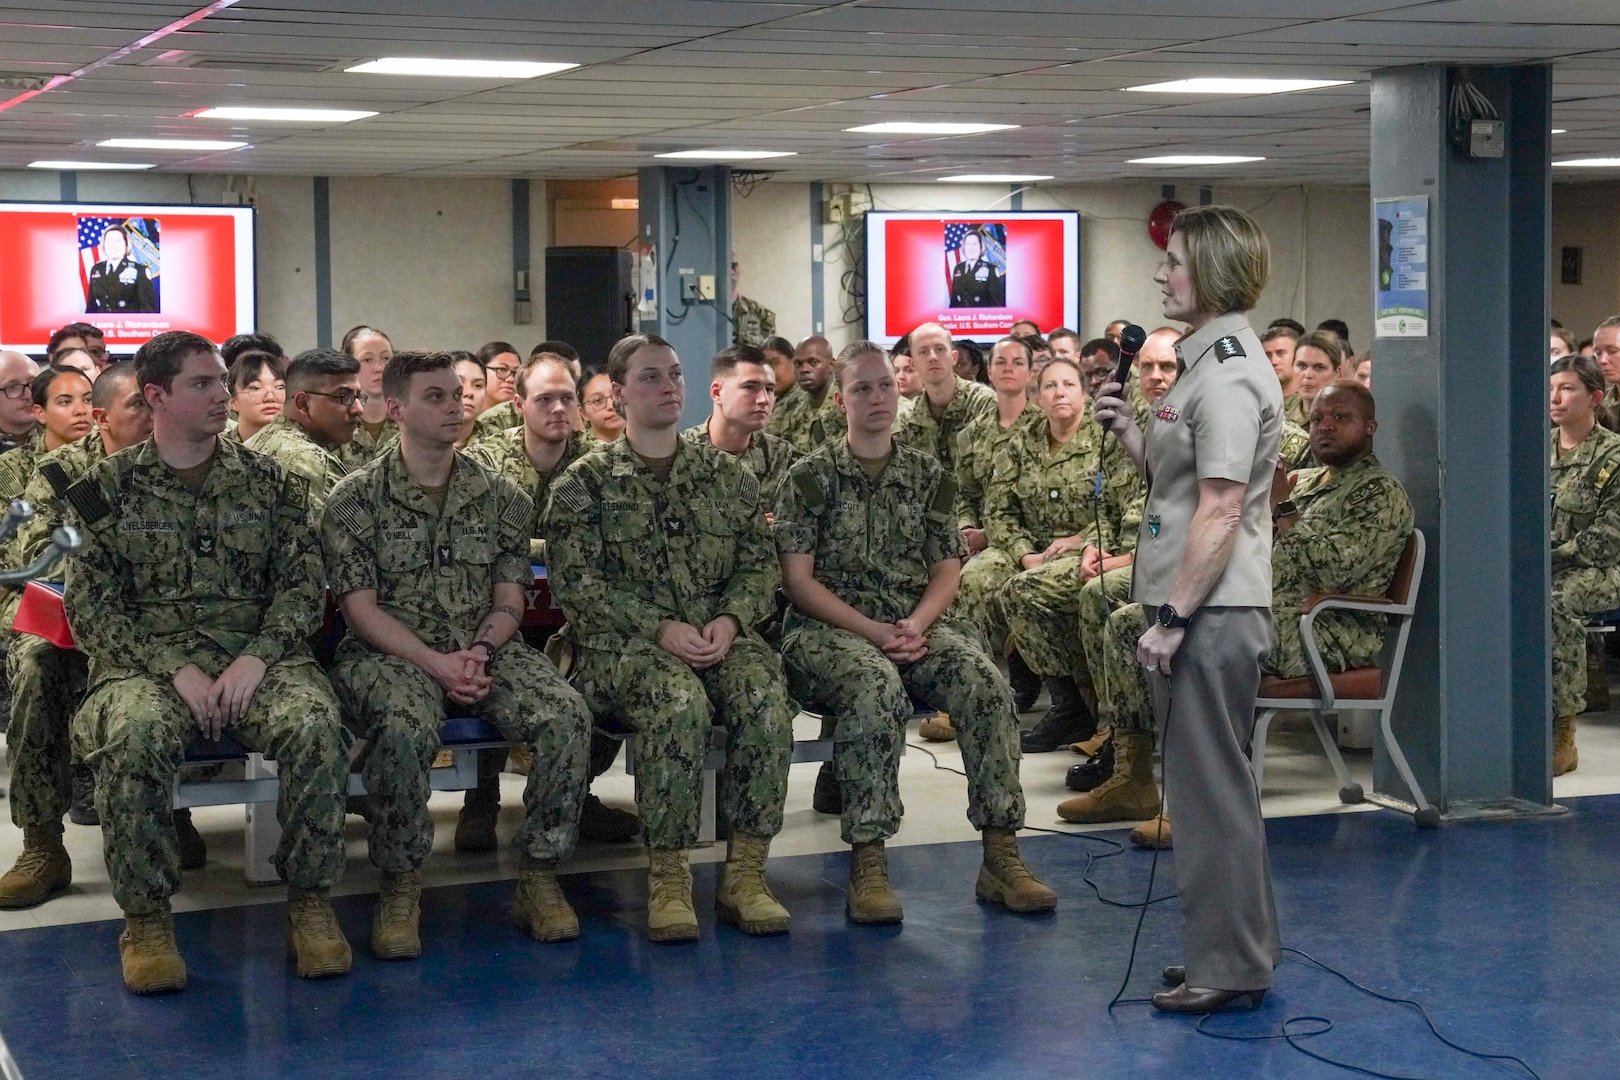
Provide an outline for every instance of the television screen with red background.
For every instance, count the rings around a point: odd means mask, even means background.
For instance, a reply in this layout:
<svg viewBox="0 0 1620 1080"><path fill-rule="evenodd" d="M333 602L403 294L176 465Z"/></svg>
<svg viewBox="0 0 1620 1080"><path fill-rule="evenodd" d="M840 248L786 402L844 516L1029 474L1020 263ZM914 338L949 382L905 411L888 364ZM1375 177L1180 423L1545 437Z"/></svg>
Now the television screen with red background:
<svg viewBox="0 0 1620 1080"><path fill-rule="evenodd" d="M255 329L254 224L252 207L132 204L0 203L0 348L43 353L53 331L71 322L86 322L102 329L110 353L129 354L154 335L169 330L189 330L217 342Z"/></svg>
<svg viewBox="0 0 1620 1080"><path fill-rule="evenodd" d="M873 211L867 214L867 336L888 347L923 322L939 322L958 337L987 338L1003 336L1017 320L1032 320L1044 331L1078 325L1080 301L1079 258L1079 213L1070 211L954 213Z"/></svg>

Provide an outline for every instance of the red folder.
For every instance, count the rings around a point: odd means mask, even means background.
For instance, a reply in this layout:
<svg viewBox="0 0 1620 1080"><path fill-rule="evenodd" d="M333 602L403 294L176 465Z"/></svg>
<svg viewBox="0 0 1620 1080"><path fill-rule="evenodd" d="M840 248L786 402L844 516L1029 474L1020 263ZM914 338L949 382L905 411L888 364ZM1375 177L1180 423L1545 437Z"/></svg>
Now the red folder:
<svg viewBox="0 0 1620 1080"><path fill-rule="evenodd" d="M12 630L39 636L63 649L76 649L76 643L66 618L63 600L63 585L29 580L25 585Z"/></svg>

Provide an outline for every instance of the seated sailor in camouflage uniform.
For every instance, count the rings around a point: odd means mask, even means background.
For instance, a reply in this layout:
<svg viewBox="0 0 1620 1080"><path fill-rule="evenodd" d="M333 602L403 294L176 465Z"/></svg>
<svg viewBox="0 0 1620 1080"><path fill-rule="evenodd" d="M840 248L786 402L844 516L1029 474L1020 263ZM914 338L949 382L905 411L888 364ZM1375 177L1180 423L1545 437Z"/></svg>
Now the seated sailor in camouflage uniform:
<svg viewBox="0 0 1620 1080"><path fill-rule="evenodd" d="M362 775L371 801L369 855L384 874L371 929L371 952L380 959L408 959L420 955L421 868L433 846L433 823L428 809L429 775L447 712L482 717L506 739L532 748L534 759L524 796L525 819L514 840L521 859L512 910L514 923L539 941L577 938L579 922L556 882L555 867L574 847L591 719L584 703L545 656L518 638L531 571L528 554L534 504L516 485L453 449L462 426L460 383L451 354L404 351L391 357L382 380L389 415L400 431L400 443L337 484L319 524L327 577L350 631L338 647L330 672L347 720L369 744Z"/></svg>
<svg viewBox="0 0 1620 1080"><path fill-rule="evenodd" d="M283 413L247 440L247 447L272 457L288 471L309 480L312 513L318 515L336 483L350 470L338 454L355 438L368 399L359 386L360 363L346 354L328 349L312 349L299 354L287 368L285 379L285 401Z"/></svg>
<svg viewBox="0 0 1620 1080"><path fill-rule="evenodd" d="M539 350L518 370L513 401L520 418L519 427L501 430L475 442L468 455L506 477L531 496L536 509L528 529L530 562L546 563L546 548L540 517L553 484L573 462L596 445L588 432L576 430L579 417L576 381L564 356ZM495 826L500 804L499 776L508 756L504 748L479 750L479 785L467 792L455 835L456 851L495 850ZM637 834L640 825L634 814L606 805L594 794L587 794L579 816L579 836L582 841L627 842ZM592 731L589 775L594 779L610 768L621 747L617 739ZM521 764L513 771L528 772Z"/></svg>
<svg viewBox="0 0 1620 1080"><path fill-rule="evenodd" d="M62 841L62 820L75 793L70 780L69 723L86 689L88 660L81 651L63 648L33 634L13 633L6 654L7 679L11 693L10 722L6 733L12 821L22 829L25 844L14 868L0 879L0 908L30 907L69 886L72 868ZM137 382L134 364L122 363L106 369L94 383L91 414L98 426L83 438L44 455L22 495L36 511L35 518L21 526L6 565L28 565L43 552L64 515L63 493L105 456L145 439L151 432L151 413ZM185 859L190 838L200 845L188 810L174 811L181 844L183 869L197 869Z"/></svg>
<svg viewBox="0 0 1620 1080"><path fill-rule="evenodd" d="M714 906L720 918L750 934L782 934L792 920L765 883L765 859L781 827L794 717L780 660L756 630L773 611L778 577L758 481L737 459L695 439L682 439L676 426L686 394L676 353L663 338L640 334L621 339L608 355L608 373L625 417L625 437L574 462L553 490L546 515L552 591L570 621L563 633L576 652L572 678L597 716L621 722L634 731L637 795L650 862L646 927L652 941L691 941L699 935L686 849L697 843L703 762L716 724L726 734L726 763L721 774L721 814L732 829Z"/></svg>
<svg viewBox="0 0 1620 1080"><path fill-rule="evenodd" d="M1595 362L1577 355L1559 358L1552 366L1551 431L1552 514L1550 526L1553 630L1552 671L1554 715L1553 774L1560 775L1578 767L1574 718L1586 709L1586 623L1591 614L1620 607L1620 480L1620 437L1597 423L1594 407L1603 392L1603 377Z"/></svg>
<svg viewBox="0 0 1620 1080"><path fill-rule="evenodd" d="M946 474L956 480L955 457L958 435L978 418L997 415L996 393L988 386L961 378L955 372L955 353L949 331L936 323L924 323L910 333L908 345L923 391L894 431L895 442L920 450L936 460L945 468Z"/></svg>
<svg viewBox="0 0 1620 1080"><path fill-rule="evenodd" d="M1036 725L1022 736L1021 745L1025 753L1049 752L1095 732L1093 683L1080 642L1078 615L1081 556L1093 518L1093 496L1100 429L1086 422L1084 376L1076 362L1054 358L1042 369L1038 401L1043 417L1020 428L997 453L985 516L992 544L1016 567L1002 585L996 599L1011 641L1051 693L1051 706Z"/></svg>
<svg viewBox="0 0 1620 1080"><path fill-rule="evenodd" d="M327 899L344 866L343 819L349 744L330 685L306 644L320 623L324 600L319 554L308 511L307 482L259 454L219 438L227 417L226 367L209 340L187 332L164 332L143 345L133 362L154 421L153 438L103 460L63 496L84 531L84 547L67 568L64 606L77 643L90 659L88 696L72 722L72 749L95 770L105 858L114 896L127 917L119 942L125 985L134 992L181 989L187 972L177 947L169 901L180 880L179 853L170 808L175 773L193 737L218 738L223 732L277 761L280 783L277 817L284 833L273 863L289 884L289 946L301 976L346 974L352 957Z"/></svg>
<svg viewBox="0 0 1620 1080"><path fill-rule="evenodd" d="M773 610L779 579L757 481L736 458L677 432L685 390L678 358L666 340L635 334L615 344L606 366L627 421L624 437L572 464L551 493L545 521L551 587L568 620L564 635L577 652L573 680L597 716L621 721L634 730L638 804L649 851L648 936L655 941L688 941L698 937L687 851L698 839L702 772L714 725L726 731L726 761L720 777L720 811L730 827L727 858L716 896L717 916L749 933L784 933L791 917L768 890L763 872L771 838L780 831L791 752L793 710L779 659L755 630Z"/></svg>
<svg viewBox="0 0 1620 1080"><path fill-rule="evenodd" d="M800 455L790 442L766 432L775 402L775 375L764 353L754 346L738 345L719 352L710 362L712 415L705 423L687 430L683 435L731 454L757 479L761 490L761 505L769 511L793 461Z"/></svg>
<svg viewBox="0 0 1620 1080"><path fill-rule="evenodd" d="M793 356L798 391L785 397L772 415L765 430L791 443L798 452L808 453L829 440L841 436L845 423L843 415L836 407L830 389L834 355L826 337L814 335L800 342Z"/></svg>
<svg viewBox="0 0 1620 1080"><path fill-rule="evenodd" d="M849 419L847 436L795 464L779 498L772 526L791 608L784 625L783 652L791 687L799 700L827 710L834 723L836 773L844 796L840 835L853 846L845 912L857 923L895 923L903 918L901 902L888 883L884 842L898 830L903 811L898 788L898 763L913 695L953 716L968 778L969 819L983 834L984 858L975 889L978 898L1024 912L1051 911L1057 896L1024 867L1014 834L1023 825L1024 799L1018 776L1017 728L1009 689L970 627L940 618L955 597L963 546L955 515L955 484L929 455L894 443L890 430L899 397L887 352L872 342L857 342L843 350L836 379L837 400Z"/></svg>
<svg viewBox="0 0 1620 1080"><path fill-rule="evenodd" d="M383 331L364 325L352 327L342 338L339 350L357 359L360 365L359 386L366 399L361 420L351 441L340 448L338 456L351 471L379 456L397 440L397 427L387 416L381 383L383 371L394 350L389 338Z"/></svg>
<svg viewBox="0 0 1620 1080"><path fill-rule="evenodd" d="M1033 354L1027 341L1006 336L991 347L989 373L998 408L971 421L956 437L957 520L969 557L961 572L958 606L962 617L975 624L986 637L993 656L1006 656L1016 698L1023 698L1021 712L1033 706L1040 691L1040 681L1016 652L1008 652L1006 623L997 598L1001 588L1019 569L1005 553L989 545L986 512L995 457L1023 423L1033 423L1041 414L1034 400L1032 373Z"/></svg>

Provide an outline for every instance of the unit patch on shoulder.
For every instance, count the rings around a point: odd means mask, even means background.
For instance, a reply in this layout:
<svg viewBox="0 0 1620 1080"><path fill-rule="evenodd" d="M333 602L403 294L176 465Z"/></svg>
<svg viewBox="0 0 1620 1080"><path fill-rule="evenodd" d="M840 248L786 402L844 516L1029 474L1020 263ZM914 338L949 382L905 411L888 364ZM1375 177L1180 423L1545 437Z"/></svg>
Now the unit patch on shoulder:
<svg viewBox="0 0 1620 1080"><path fill-rule="evenodd" d="M1220 363L1226 360L1247 355L1241 344L1235 336L1228 335L1216 341L1213 347Z"/></svg>
<svg viewBox="0 0 1620 1080"><path fill-rule="evenodd" d="M1600 492L1604 490L1620 465L1620 458L1610 458L1599 470L1594 481L1595 490Z"/></svg>
<svg viewBox="0 0 1620 1080"><path fill-rule="evenodd" d="M66 469L57 461L47 461L40 464L39 471L51 486L53 492L58 499L62 498L67 490L71 486L72 480Z"/></svg>
<svg viewBox="0 0 1620 1080"><path fill-rule="evenodd" d="M74 484L64 493L64 497L86 526L93 526L112 513L112 507L107 500L100 486L91 478L86 478Z"/></svg>

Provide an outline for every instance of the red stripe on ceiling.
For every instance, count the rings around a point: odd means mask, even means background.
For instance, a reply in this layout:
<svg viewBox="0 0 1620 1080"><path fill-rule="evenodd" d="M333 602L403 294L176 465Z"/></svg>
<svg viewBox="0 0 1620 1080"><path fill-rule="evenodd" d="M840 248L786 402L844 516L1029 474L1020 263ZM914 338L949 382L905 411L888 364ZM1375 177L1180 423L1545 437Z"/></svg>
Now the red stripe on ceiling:
<svg viewBox="0 0 1620 1080"><path fill-rule="evenodd" d="M138 39L68 74L55 76L42 88L25 91L0 104L0 113L96 70L117 62L167 36L183 30L213 14L235 5L240 0L213 0L215 1Z"/></svg>

